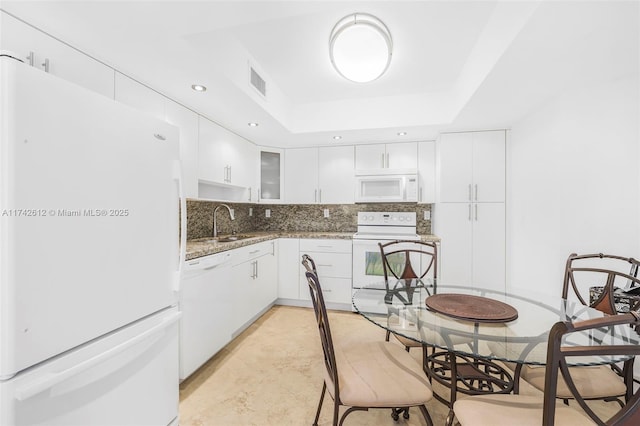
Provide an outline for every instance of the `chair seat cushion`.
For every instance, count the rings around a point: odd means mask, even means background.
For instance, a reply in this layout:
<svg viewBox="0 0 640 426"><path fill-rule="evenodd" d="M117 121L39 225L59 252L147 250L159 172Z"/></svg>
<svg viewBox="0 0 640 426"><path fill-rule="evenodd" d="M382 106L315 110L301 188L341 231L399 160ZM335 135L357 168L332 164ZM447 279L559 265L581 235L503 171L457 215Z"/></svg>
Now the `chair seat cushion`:
<svg viewBox="0 0 640 426"><path fill-rule="evenodd" d="M626 392L626 387L621 377L616 374L609 366L598 366L590 367L570 367L571 376L580 395L585 399L602 398L613 396L624 396ZM545 368L524 366L521 372L521 378L536 388L542 390L544 389L545 375ZM572 399L573 397L563 377L559 374L557 390L557 397Z"/></svg>
<svg viewBox="0 0 640 426"><path fill-rule="evenodd" d="M336 347L336 359L340 397L340 401L343 405L365 407L408 407L424 404L432 398L432 390L427 378L420 364L407 352L399 345L387 342L370 342L372 343L355 344L340 348ZM335 397L333 388L327 380L328 389L332 396Z"/></svg>
<svg viewBox="0 0 640 426"><path fill-rule="evenodd" d="M393 333L392 334L400 343L406 347L422 347L422 344L413 340L407 338L403 336Z"/></svg>
<svg viewBox="0 0 640 426"><path fill-rule="evenodd" d="M459 399L454 403L454 413L459 423L463 426L538 426L542 425L543 405L542 397L507 394L490 395L472 396ZM566 426L570 425L581 426L595 423L585 413L558 401L556 405L555 418L555 424Z"/></svg>

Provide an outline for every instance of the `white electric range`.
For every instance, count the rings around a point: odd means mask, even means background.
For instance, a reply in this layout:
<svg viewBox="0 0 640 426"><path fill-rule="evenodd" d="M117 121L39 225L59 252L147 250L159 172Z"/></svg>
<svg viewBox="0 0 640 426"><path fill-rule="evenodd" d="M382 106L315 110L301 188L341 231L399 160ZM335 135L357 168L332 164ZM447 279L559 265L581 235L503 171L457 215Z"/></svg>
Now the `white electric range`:
<svg viewBox="0 0 640 426"><path fill-rule="evenodd" d="M383 280L384 275L382 267L382 261L378 244L398 240L419 241L420 237L416 230L416 212L358 212L357 232L353 235L353 262L352 289L357 289L363 286Z"/></svg>

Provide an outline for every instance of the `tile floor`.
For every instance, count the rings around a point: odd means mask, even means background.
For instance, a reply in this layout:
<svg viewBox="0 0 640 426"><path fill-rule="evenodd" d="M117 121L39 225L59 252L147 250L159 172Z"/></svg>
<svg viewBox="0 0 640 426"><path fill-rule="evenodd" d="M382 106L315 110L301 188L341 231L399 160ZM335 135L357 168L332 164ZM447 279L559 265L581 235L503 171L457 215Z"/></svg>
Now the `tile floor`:
<svg viewBox="0 0 640 426"><path fill-rule="evenodd" d="M180 385L180 426L299 426L312 424L322 385L322 364L320 344L313 311L307 308L275 306ZM330 323L334 340L344 342L354 339L361 341L366 339L377 340L384 339L384 331L357 314L349 312L330 311ZM410 419L393 422L388 410L371 410L367 412L355 412L346 417L345 426L397 425L401 426L426 425L417 409L412 409ZM427 406L435 425L443 425L448 411L446 407L434 399ZM331 399L326 397L319 425L323 426L330 425L332 405ZM415 349L410 352L418 361L421 357L421 351ZM538 392L529 388L524 384L521 393ZM607 410L617 407L616 403L605 403Z"/></svg>

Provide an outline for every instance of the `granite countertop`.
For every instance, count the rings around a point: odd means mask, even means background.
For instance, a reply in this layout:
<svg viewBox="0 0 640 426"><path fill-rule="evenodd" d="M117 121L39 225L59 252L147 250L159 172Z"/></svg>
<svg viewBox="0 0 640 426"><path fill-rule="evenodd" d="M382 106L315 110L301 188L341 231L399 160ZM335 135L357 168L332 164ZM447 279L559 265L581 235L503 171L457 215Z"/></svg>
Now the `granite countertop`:
<svg viewBox="0 0 640 426"><path fill-rule="evenodd" d="M186 260L190 260L201 257L254 244L261 242L279 238L300 238L323 239L352 239L354 232L316 232L294 231L280 231L278 232L255 232L238 234L242 238L235 241L225 242L216 241L211 237L189 240L187 241L186 254ZM434 235L421 235L421 240L425 242L435 242L440 241L440 238ZM222 235L217 238L223 239L229 235Z"/></svg>

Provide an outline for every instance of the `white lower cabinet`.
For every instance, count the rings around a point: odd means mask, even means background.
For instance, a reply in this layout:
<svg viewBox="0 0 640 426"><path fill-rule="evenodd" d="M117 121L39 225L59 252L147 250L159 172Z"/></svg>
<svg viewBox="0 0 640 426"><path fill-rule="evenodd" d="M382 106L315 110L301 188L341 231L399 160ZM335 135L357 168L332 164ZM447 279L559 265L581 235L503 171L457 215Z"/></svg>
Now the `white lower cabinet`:
<svg viewBox="0 0 640 426"><path fill-rule="evenodd" d="M230 284L233 288L234 297L231 302L233 311L230 319L231 325L234 330L234 336L244 329L256 316L277 299L277 262L276 241L272 240L233 250L234 256Z"/></svg>
<svg viewBox="0 0 640 426"><path fill-rule="evenodd" d="M180 379L184 380L227 344L259 314L271 305L277 299L277 242L272 240L192 260L185 263L185 271L181 282L180 307L182 314L180 325Z"/></svg>
<svg viewBox="0 0 640 426"><path fill-rule="evenodd" d="M315 262L325 302L351 305L352 254L352 240L326 239L300 239L299 258L301 259L303 254L308 254ZM300 267L300 279L299 296L301 300L310 300L310 295L304 269Z"/></svg>
<svg viewBox="0 0 640 426"><path fill-rule="evenodd" d="M278 299L285 299L298 300L300 295L299 290L299 279L301 267L301 257L299 253L299 238L282 238L278 240Z"/></svg>

